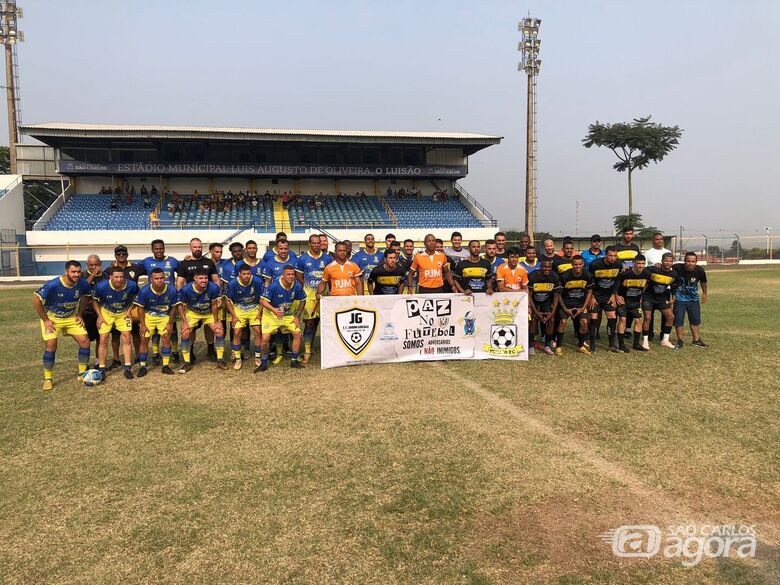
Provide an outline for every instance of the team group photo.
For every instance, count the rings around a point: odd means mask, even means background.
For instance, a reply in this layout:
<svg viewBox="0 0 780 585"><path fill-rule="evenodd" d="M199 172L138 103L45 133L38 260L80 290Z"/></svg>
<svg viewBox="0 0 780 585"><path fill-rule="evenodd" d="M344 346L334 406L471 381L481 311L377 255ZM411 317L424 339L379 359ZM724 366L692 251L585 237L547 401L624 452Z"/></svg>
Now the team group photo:
<svg viewBox="0 0 780 585"><path fill-rule="evenodd" d="M95 3L0 2L7 116L0 121L0 383L0 581L11 584L196 583L547 585L769 585L780 582L780 454L776 291L780 285L775 129L780 129L774 75L780 51L780 4L767 0L735 5L718 0L638 5L615 1L348 2Z"/></svg>

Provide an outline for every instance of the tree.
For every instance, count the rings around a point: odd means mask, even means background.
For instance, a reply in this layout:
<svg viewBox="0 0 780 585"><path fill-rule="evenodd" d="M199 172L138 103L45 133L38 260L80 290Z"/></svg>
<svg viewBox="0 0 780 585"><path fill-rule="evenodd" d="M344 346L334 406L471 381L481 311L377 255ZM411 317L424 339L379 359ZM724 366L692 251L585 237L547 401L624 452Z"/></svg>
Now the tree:
<svg viewBox="0 0 780 585"><path fill-rule="evenodd" d="M9 147L5 146L0 146L0 174L10 174L10 152Z"/></svg>
<svg viewBox="0 0 780 585"><path fill-rule="evenodd" d="M644 226L641 214L632 214L628 215L618 215L613 217L613 225L615 230L615 234L622 234L623 230L626 228L644 229Z"/></svg>
<svg viewBox="0 0 780 585"><path fill-rule="evenodd" d="M677 147L683 131L678 126L668 127L650 121L651 115L643 118L638 118L629 123L624 122L611 124L597 122L589 126L587 135L583 140L583 144L587 149L594 146L610 148L619 160L612 167L619 172L627 171L628 181L628 217L634 216L633 207L632 174L634 170L640 170L648 166L650 162L658 163Z"/></svg>

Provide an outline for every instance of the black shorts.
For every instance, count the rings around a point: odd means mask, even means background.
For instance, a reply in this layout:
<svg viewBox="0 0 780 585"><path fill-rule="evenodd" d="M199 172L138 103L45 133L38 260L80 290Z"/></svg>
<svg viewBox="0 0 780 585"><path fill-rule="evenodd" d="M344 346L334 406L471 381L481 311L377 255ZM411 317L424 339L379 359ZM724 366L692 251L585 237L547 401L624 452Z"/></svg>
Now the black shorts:
<svg viewBox="0 0 780 585"><path fill-rule="evenodd" d="M603 299L593 296L596 302L596 306L589 311L592 313L596 313L602 311L606 312L610 312L615 311L615 306L611 302L609 297Z"/></svg>
<svg viewBox="0 0 780 585"><path fill-rule="evenodd" d="M418 287L418 291L417 294L440 294L447 293L446 287L427 288L423 287Z"/></svg>
<svg viewBox="0 0 780 585"><path fill-rule="evenodd" d="M643 298L642 309L646 312L652 312L656 310L661 311L672 309L671 305L668 304L666 300L658 300L651 298Z"/></svg>
<svg viewBox="0 0 780 585"><path fill-rule="evenodd" d="M83 315L83 319L84 323L88 336L90 342L94 342L99 340L99 334L97 324L97 315L93 312L85 312Z"/></svg>
<svg viewBox="0 0 780 585"><path fill-rule="evenodd" d="M569 315L564 312L563 308L559 306L557 313L558 320L563 320L570 319ZM577 320L585 319L589 319L589 313L586 309L578 317L577 315ZM568 307L572 312L577 312L575 311L582 307Z"/></svg>
<svg viewBox="0 0 780 585"><path fill-rule="evenodd" d="M624 304L617 306L617 313L619 317L626 317L630 316L636 319L641 319L643 315L641 307L639 305L631 306Z"/></svg>
<svg viewBox="0 0 780 585"><path fill-rule="evenodd" d="M552 313L552 302L548 302L550 303L544 303L540 305L534 305L536 306L536 310L540 313ZM532 313L532 317L536 318L535 317L535 314Z"/></svg>

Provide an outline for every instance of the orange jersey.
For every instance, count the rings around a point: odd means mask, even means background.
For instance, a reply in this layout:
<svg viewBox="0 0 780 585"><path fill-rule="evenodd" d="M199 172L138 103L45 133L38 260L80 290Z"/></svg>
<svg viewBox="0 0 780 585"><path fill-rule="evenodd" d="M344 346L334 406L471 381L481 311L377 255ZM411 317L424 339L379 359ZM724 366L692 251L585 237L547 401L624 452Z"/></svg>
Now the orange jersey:
<svg viewBox="0 0 780 585"><path fill-rule="evenodd" d="M322 281L329 284L331 296L348 296L357 294L356 277L361 276L362 272L358 265L348 260L343 265L334 260L325 267L322 277Z"/></svg>
<svg viewBox="0 0 780 585"><path fill-rule="evenodd" d="M510 289L519 290L528 283L528 275L526 270L518 264L515 269L509 268L508 262L505 262L496 269L495 275L496 281L503 282L504 286Z"/></svg>
<svg viewBox="0 0 780 585"><path fill-rule="evenodd" d="M441 252L435 252L430 256L426 251L422 251L414 256L410 269L417 272L419 286L425 288L439 288L444 286L443 271L444 266L448 264L445 254Z"/></svg>

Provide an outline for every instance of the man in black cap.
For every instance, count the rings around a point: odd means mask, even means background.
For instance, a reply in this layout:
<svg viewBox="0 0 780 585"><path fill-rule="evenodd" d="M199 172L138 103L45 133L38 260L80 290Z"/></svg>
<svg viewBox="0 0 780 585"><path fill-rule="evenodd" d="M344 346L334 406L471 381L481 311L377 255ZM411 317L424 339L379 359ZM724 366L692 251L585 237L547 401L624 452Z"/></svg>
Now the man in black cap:
<svg viewBox="0 0 780 585"><path fill-rule="evenodd" d="M591 245L589 249L580 253L585 262L585 269L588 270L591 263L595 260L604 256L604 252L601 248L602 239L600 235L594 234L591 238Z"/></svg>

